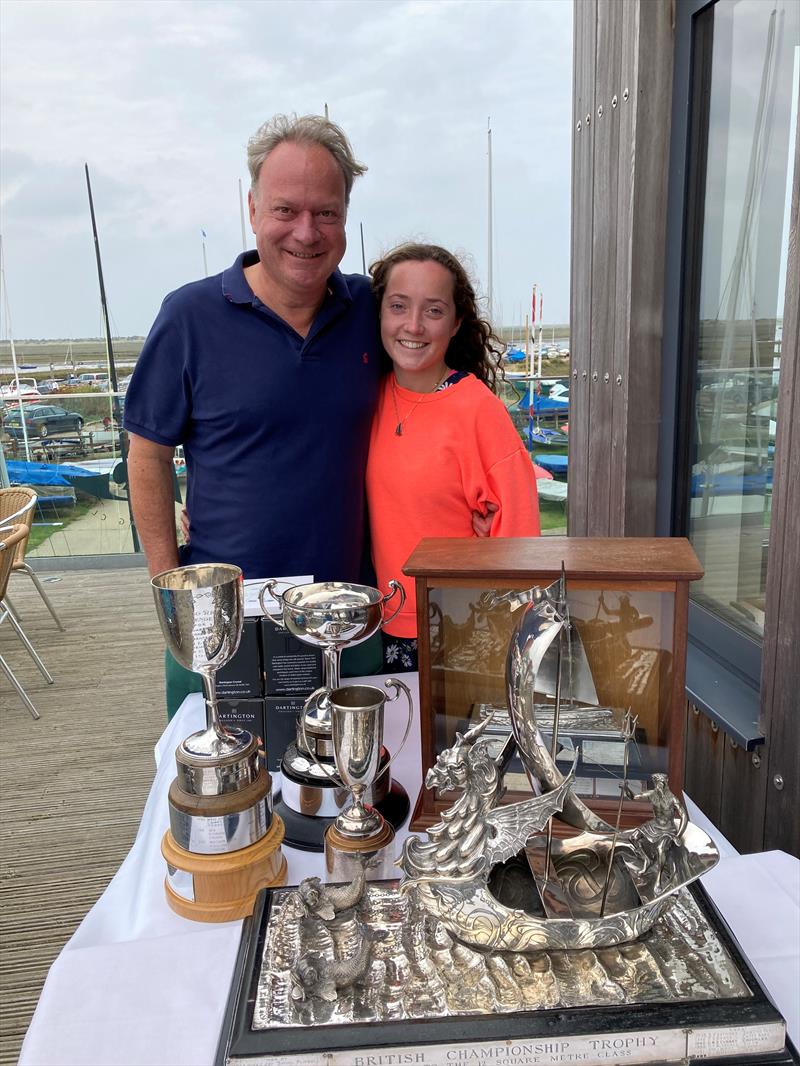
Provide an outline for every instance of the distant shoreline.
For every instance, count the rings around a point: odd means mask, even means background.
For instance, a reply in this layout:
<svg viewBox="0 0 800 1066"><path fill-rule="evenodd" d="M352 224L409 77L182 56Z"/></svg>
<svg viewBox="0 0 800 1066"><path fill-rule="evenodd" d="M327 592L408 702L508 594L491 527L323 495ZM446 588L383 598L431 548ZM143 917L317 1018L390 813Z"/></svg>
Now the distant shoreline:
<svg viewBox="0 0 800 1066"><path fill-rule="evenodd" d="M51 376L71 371L73 364L82 370L105 369L107 365L106 360L105 339L101 338L57 339L15 339L14 345L21 376L39 374ZM112 338L115 365L135 364L145 340L145 336L130 336L122 338ZM569 340L569 324L545 325L542 330L542 341L544 346ZM499 329L499 337L503 342L524 348L524 326L506 326ZM0 344L0 374L5 376L13 370L10 341L4 339ZM25 364L32 365L35 369L22 369Z"/></svg>

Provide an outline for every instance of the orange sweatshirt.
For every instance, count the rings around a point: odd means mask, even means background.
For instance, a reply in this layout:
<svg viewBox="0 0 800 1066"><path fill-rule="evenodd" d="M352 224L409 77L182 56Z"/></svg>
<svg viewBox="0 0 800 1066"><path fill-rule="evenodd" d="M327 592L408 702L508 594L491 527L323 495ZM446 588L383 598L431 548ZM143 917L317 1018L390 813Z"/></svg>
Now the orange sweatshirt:
<svg viewBox="0 0 800 1066"><path fill-rule="evenodd" d="M425 395L397 387L393 397L391 372L383 383L372 427L366 479L373 559L379 587L386 594L390 578L402 582L407 596L403 611L384 628L391 636L416 637L416 602L414 580L403 576L402 567L422 537L473 537L472 512L491 502L499 507L491 526L492 537L536 536L540 533L538 502L533 466L501 400L472 374L443 390ZM402 425L402 435L395 434L399 415Z"/></svg>

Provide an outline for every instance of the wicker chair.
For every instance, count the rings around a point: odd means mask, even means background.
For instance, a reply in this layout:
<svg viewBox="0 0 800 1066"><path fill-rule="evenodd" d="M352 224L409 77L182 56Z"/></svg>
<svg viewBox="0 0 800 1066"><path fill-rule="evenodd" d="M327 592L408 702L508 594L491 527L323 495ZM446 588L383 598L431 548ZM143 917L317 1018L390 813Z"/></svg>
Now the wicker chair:
<svg viewBox="0 0 800 1066"><path fill-rule="evenodd" d="M9 578L18 545L26 539L29 529L23 524L0 526L0 625L8 619L36 664L48 684L53 684L53 679L17 620L6 604L5 597ZM30 712L34 719L39 719L40 715L17 678L4 658L0 655L0 669L7 677Z"/></svg>
<svg viewBox="0 0 800 1066"><path fill-rule="evenodd" d="M17 546L11 568L12 573L24 573L31 579L59 629L63 631L64 627L33 569L25 561L25 553L38 497L35 491L25 486L15 486L10 488L0 489L0 526L16 522L25 526L26 531L22 540Z"/></svg>

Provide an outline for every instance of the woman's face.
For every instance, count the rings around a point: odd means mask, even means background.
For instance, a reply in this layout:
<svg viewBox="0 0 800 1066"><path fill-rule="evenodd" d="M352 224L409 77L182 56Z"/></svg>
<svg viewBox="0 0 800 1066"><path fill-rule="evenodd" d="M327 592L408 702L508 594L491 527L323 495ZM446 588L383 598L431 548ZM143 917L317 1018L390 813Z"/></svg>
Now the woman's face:
<svg viewBox="0 0 800 1066"><path fill-rule="evenodd" d="M460 326L454 303L454 280L451 272L435 261L405 261L391 268L382 300L380 318L382 343L393 364L398 384L413 391L424 392L433 390L446 374L445 358L450 341Z"/></svg>

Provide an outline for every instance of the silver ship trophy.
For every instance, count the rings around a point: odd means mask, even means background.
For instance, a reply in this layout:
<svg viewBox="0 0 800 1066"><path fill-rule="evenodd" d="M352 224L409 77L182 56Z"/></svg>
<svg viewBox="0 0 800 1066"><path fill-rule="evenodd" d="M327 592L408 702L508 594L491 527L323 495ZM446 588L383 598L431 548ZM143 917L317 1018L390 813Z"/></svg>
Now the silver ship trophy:
<svg viewBox="0 0 800 1066"><path fill-rule="evenodd" d="M224 921L250 913L258 888L282 883L286 865L279 849L284 832L280 819L272 816L270 776L259 760L259 741L249 731L226 727L220 720L214 685L215 672L232 658L239 646L243 624L243 585L241 569L229 564L205 564L176 568L157 575L151 582L159 621L169 651L182 666L201 674L209 726L187 737L176 749L177 776L169 789L170 828L161 846L168 863L167 898L173 909L187 917Z"/></svg>
<svg viewBox="0 0 800 1066"><path fill-rule="evenodd" d="M339 774L354 798L326 833L326 856L338 861L342 838L358 860L347 884L329 885L308 877L294 890L271 893L247 941L249 963L235 992L236 1015L224 1062L290 1062L302 1046L308 1062L322 1062L334 1047L336 1062L425 1061L437 1066L466 1061L602 1066L612 1061L634 1063L715 1061L789 1063L798 1061L785 1042L785 1024L764 995L754 994L756 983L695 883L720 857L711 839L692 822L662 773L652 772L652 818L629 830L605 822L586 808L574 787L577 758L566 775L555 766L563 692L569 671L566 581L526 594L507 654L507 698L512 731L496 756L487 742L490 718L456 736L427 772L426 787L450 794L450 804L424 836L408 836L398 863L404 880L368 881L371 857L362 849L371 813L361 801L362 790L374 779L384 693L366 686L348 686L331 692L333 741ZM551 742L546 745L537 718L537 694L549 649L558 651ZM506 766L516 750L535 788L532 798L502 805ZM625 749L635 735L635 720L628 714L622 736ZM553 821L571 835L554 836ZM627 759L620 782L627 789Z"/></svg>
<svg viewBox="0 0 800 1066"><path fill-rule="evenodd" d="M276 798L276 807L285 821L287 843L308 850L323 851L325 830L348 802L348 793L336 772L330 695L340 684L340 660L342 650L362 643L395 617L405 602L405 592L399 582L389 581L391 592L384 596L377 588L352 583L329 581L292 586L282 592L277 591L279 580L266 581L259 595L262 612L277 627L290 633L300 641L323 650L325 684L308 697L298 721L295 741L288 746L281 762L281 793ZM366 802L376 807L393 826L398 827L408 814L408 796L398 782L393 782L388 772L389 754L383 747L379 755L379 770L366 796ZM268 593L277 601L281 612L272 614L265 603ZM397 596L396 608L387 614L390 602Z"/></svg>
<svg viewBox="0 0 800 1066"><path fill-rule="evenodd" d="M379 811L365 802L365 791L373 789L379 777L387 773L391 762L403 748L410 730L413 714L413 701L408 687L398 679L390 678L385 681L386 688L393 691L390 701L397 700L401 691L405 693L408 706L407 724L399 747L391 759L382 762L384 710L387 694L370 685L350 685L334 689L330 694L333 747L337 772L349 795L350 802L327 829L325 835L326 868L329 881L347 881L357 875L359 863L367 862L369 879L381 880L392 876L394 861L394 830Z"/></svg>

